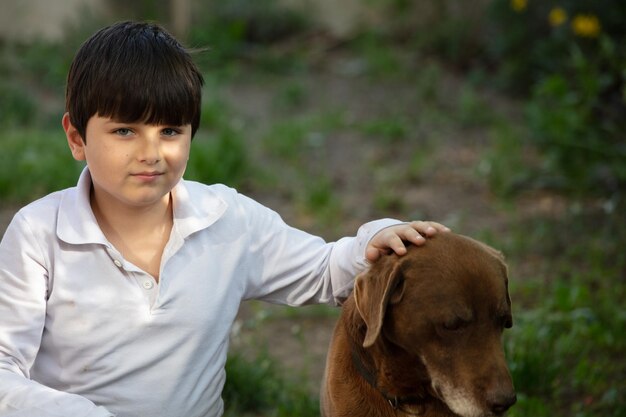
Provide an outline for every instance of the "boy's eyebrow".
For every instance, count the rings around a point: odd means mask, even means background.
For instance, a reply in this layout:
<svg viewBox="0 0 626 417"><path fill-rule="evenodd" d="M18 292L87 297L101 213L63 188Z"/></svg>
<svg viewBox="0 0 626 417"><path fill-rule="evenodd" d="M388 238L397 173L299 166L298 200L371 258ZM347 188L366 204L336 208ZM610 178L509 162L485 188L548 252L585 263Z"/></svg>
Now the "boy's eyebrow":
<svg viewBox="0 0 626 417"><path fill-rule="evenodd" d="M128 122L116 120L111 118L106 118L108 119L102 123L105 125L125 125L129 126L147 124L149 123L147 123L139 121L133 122ZM191 126L191 123L182 124L158 123L153 125L156 125L154 126L174 127L183 128L189 126Z"/></svg>
<svg viewBox="0 0 626 417"><path fill-rule="evenodd" d="M102 125L105 127L117 127L122 126L131 127L136 126L142 124L141 122L127 122L108 118L107 120L103 121Z"/></svg>

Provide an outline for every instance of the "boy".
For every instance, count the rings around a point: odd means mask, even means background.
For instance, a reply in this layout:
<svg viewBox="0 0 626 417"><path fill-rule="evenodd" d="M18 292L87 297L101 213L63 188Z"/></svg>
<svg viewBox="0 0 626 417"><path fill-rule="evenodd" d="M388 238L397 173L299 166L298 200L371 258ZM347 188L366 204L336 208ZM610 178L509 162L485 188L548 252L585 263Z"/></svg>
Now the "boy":
<svg viewBox="0 0 626 417"><path fill-rule="evenodd" d="M182 180L192 139L199 125L202 78L185 49L160 27L151 24L126 22L106 27L92 36L79 50L67 75L66 108L62 123L73 158L87 162L76 187L53 193L23 208L15 215L0 245L0 416L129 417L205 417L222 415L223 407L220 395L225 379L224 369L230 329L242 299L258 299L292 305L312 303L337 304L351 289L353 277L386 251L405 252L403 241L421 245L424 237L448 229L434 222L402 223L386 219L361 226L356 237L330 243L285 225L276 213L222 185L209 186Z"/></svg>

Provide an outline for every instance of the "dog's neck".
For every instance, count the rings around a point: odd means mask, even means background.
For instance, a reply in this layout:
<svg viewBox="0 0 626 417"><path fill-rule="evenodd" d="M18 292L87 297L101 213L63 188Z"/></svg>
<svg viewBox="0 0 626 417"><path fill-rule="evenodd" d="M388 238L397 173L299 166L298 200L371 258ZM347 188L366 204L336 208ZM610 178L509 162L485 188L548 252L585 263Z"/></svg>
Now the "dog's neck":
<svg viewBox="0 0 626 417"><path fill-rule="evenodd" d="M363 341L365 337L365 323L360 316L354 309L350 320L346 321L346 331L349 336L351 361L355 370L366 383L369 388L374 391L373 395L380 395L388 404L391 411L389 415L406 416L437 417L457 417L452 411L431 392L430 383L420 359L413 359L416 363L415 378L411 381L401 381L396 378L396 374L406 374L406 366L394 369L394 362L407 364L405 361L397 361L398 355L408 355L387 341L381 335L374 345L367 349L363 347ZM383 358L382 362L378 363L373 359L374 356ZM381 355L372 355L372 351L378 351Z"/></svg>
<svg viewBox="0 0 626 417"><path fill-rule="evenodd" d="M352 363L360 376L368 383L370 387L377 391L387 402L393 410L401 412L407 415L416 416L423 416L425 410L424 399L417 396L409 396L399 397L386 391L378 386L378 374L367 365L366 366L363 356L354 348L351 353Z"/></svg>

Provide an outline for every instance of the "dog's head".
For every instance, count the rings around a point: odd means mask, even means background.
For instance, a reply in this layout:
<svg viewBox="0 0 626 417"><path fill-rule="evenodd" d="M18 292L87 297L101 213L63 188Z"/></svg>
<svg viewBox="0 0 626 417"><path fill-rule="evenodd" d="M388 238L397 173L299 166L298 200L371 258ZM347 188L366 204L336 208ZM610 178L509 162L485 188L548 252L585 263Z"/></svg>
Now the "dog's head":
<svg viewBox="0 0 626 417"><path fill-rule="evenodd" d="M356 307L366 326L363 347L387 353L384 363L378 364L398 384L408 381L421 381L429 385L428 390L456 414L465 417L477 417L501 415L515 402L515 392L505 360L501 340L503 330L512 326L511 302L508 292L507 268L502 255L493 248L469 238L451 233L441 233L431 238L421 247L411 247L405 256L390 255L380 260L356 279L354 293ZM421 373L426 375L409 375L409 373Z"/></svg>

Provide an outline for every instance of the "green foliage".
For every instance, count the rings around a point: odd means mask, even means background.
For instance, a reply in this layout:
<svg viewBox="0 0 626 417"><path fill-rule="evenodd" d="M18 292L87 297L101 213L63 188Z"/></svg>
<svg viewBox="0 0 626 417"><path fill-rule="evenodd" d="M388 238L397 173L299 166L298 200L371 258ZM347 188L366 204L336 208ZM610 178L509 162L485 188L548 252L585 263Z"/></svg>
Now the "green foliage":
<svg viewBox="0 0 626 417"><path fill-rule="evenodd" d="M592 3L579 0L555 0L548 2L534 2L523 0L494 0L491 9L493 34L487 44L491 59L497 66L500 83L511 90L529 95L527 118L532 131L532 138L548 160L547 168L561 176L569 189L586 192L599 189L605 192L614 192L626 182L626 50L622 47L626 42L626 31L623 23L626 18L626 8L620 0Z"/></svg>
<svg viewBox="0 0 626 417"><path fill-rule="evenodd" d="M591 189L598 185L613 189L618 184L626 184L626 106L620 103L605 102L607 90L616 80L608 74L599 73L595 67L578 47L572 47L570 75L553 74L544 78L533 87L532 95L527 107L527 116L534 141L544 152L547 157L551 168L566 177L569 187L579 189ZM614 50L614 46L609 38L604 38L604 51ZM622 108L623 114L613 113L612 105Z"/></svg>
<svg viewBox="0 0 626 417"><path fill-rule="evenodd" d="M466 69L475 63L477 57L484 47L484 2L465 2L454 0L433 0L427 1L393 0L370 0L366 2L370 7L369 13L376 13L387 19L376 29L371 29L383 34L394 44L404 44L406 49L416 51L420 61L427 56L436 56L458 68Z"/></svg>
<svg viewBox="0 0 626 417"><path fill-rule="evenodd" d="M61 44L38 41L27 45L23 44L0 43L0 122L6 127L48 127L52 119L58 127L63 108L62 100L65 81L65 72L69 66L68 56Z"/></svg>
<svg viewBox="0 0 626 417"><path fill-rule="evenodd" d="M477 92L475 87L468 83L463 86L463 87L458 98L457 107L457 117L462 126L469 127L486 126L494 121L494 117L486 102L481 97Z"/></svg>
<svg viewBox="0 0 626 417"><path fill-rule="evenodd" d="M416 91L417 97L426 102L433 103L439 99L439 86L441 82L442 68L437 62L426 62L424 65L420 66L420 70L417 74L418 76L416 80Z"/></svg>
<svg viewBox="0 0 626 417"><path fill-rule="evenodd" d="M209 184L216 183L223 183L235 187L242 185L249 171L249 164L246 150L241 135L235 129L229 128L221 130L212 136L199 135L192 141L192 148L186 171L185 178Z"/></svg>
<svg viewBox="0 0 626 417"><path fill-rule="evenodd" d="M375 137L383 142L381 143L391 144L400 142L406 139L409 135L411 129L406 121L398 117L389 117L387 118L383 118L371 120L364 123L362 127L363 132L369 136Z"/></svg>
<svg viewBox="0 0 626 417"><path fill-rule="evenodd" d="M288 111L301 108L307 101L308 92L304 86L300 83L292 82L281 86L274 100L274 105L277 109L286 110Z"/></svg>
<svg viewBox="0 0 626 417"><path fill-rule="evenodd" d="M299 213L305 217L314 218L318 224L328 226L336 224L340 220L341 205L335 192L333 178L327 171L328 167L327 160L329 154L324 142L330 140L329 132L337 129L344 125L342 113L338 112L328 112L307 117L293 118L272 124L262 138L263 149L273 161L281 166L280 173L274 172L273 188L285 188L292 195Z"/></svg>
<svg viewBox="0 0 626 417"><path fill-rule="evenodd" d="M299 62L293 55L285 53L273 54L266 46L276 43L303 32L309 24L305 16L281 5L275 0L245 0L225 1L212 0L198 10L195 20L203 23L192 25L187 43L194 47L208 48L208 52L201 54L198 60L203 67L210 67L214 71L221 71L223 67L233 65L236 59L254 60L256 68L282 72L292 68Z"/></svg>
<svg viewBox="0 0 626 417"><path fill-rule="evenodd" d="M582 49L594 62L598 69L613 73L616 69L598 52L600 39L608 37L617 44L624 40L626 33L623 24L626 12L623 2L616 0L600 2L590 2L582 0L553 0L546 2L541 2L522 0L493 0L489 10L491 36L486 45L489 56L498 66L504 85L516 91L528 92L534 84L550 73L566 73L569 65L571 47L575 45ZM624 58L624 52L615 50L609 60Z"/></svg>
<svg viewBox="0 0 626 417"><path fill-rule="evenodd" d="M555 415L554 408L566 411L562 415L585 411L586 415L607 415L611 412L626 412L626 404L623 400L624 388L621 378L626 369L623 363L614 361L626 347L625 343L617 336L626 325L626 311L607 313L606 306L618 302L617 297L609 293L590 295L590 283L582 279L577 282L558 281L551 283L550 296L545 305L516 314L516 324L507 338L506 348L511 372L521 400L512 414L524 416L540 403L547 412L540 415Z"/></svg>
<svg viewBox="0 0 626 417"><path fill-rule="evenodd" d="M505 198L510 198L519 190L520 186L526 186L530 183L533 169L526 160L525 155L527 151L525 147L524 133L522 129L512 126L508 123L499 122L491 130L491 139L492 145L477 168L480 174L484 175L487 179L490 189L499 196Z"/></svg>
<svg viewBox="0 0 626 417"><path fill-rule="evenodd" d="M294 163L301 167L305 167L302 163L302 156L316 150L326 140L326 136L330 131L339 129L345 125L343 112L338 110L329 110L318 114L309 115L302 117L295 117L277 122L271 125L267 133L263 135L262 142L265 149L271 154L287 162Z"/></svg>
<svg viewBox="0 0 626 417"><path fill-rule="evenodd" d="M306 186L301 189L297 198L305 211L310 215L314 217L320 222L327 225L335 224L339 221L341 204L334 191L332 180L325 175L320 175L308 179Z"/></svg>
<svg viewBox="0 0 626 417"><path fill-rule="evenodd" d="M193 140L185 178L208 184L221 183L236 187L242 186L251 171L251 167L248 157L248 153L241 130L233 120L233 113L223 101L215 97L203 103L201 119L201 126L196 136Z"/></svg>
<svg viewBox="0 0 626 417"><path fill-rule="evenodd" d="M0 139L2 150L0 154L0 194L5 204L10 201L17 202L24 202L38 198L53 191L75 185L83 164L74 161L69 152L63 132L59 129L58 134L52 134L41 131L27 130L6 132Z"/></svg>
<svg viewBox="0 0 626 417"><path fill-rule="evenodd" d="M116 14L123 16L127 19L140 19L156 21L166 21L171 10L168 0L138 0L131 2L124 0L107 0L108 5L114 10Z"/></svg>
<svg viewBox="0 0 626 417"><path fill-rule="evenodd" d="M295 416L304 417L319 417L319 404L318 399L313 397L304 389L302 384L287 377L285 372L279 366L276 361L262 351L253 361L237 354L230 354L226 366L227 378L223 393L226 410L224 416L229 417L241 416L247 413L258 415L262 412L264 416L287 417Z"/></svg>
<svg viewBox="0 0 626 417"><path fill-rule="evenodd" d="M593 2L582 0L559 0L541 1L519 0L494 0L487 3L485 13L473 13L462 5L446 1L421 4L432 16L425 29L414 32L415 43L421 51L437 55L455 66L484 74L489 71L489 78L482 76L482 81L517 95L527 101L526 122L532 131L522 139L536 145L546 160L540 172L554 185L557 177L561 187L577 193L615 193L626 184L626 50L623 46L626 42L626 3L616 0ZM458 115L462 123L471 128L475 104L470 89L459 97ZM489 112L477 111L482 116Z"/></svg>
<svg viewBox="0 0 626 417"><path fill-rule="evenodd" d="M297 120L290 120L274 124L263 140L264 145L271 152L282 159L299 162L301 153L304 151L304 145L311 134L311 129L309 123Z"/></svg>
<svg viewBox="0 0 626 417"><path fill-rule="evenodd" d="M499 242L510 260L510 271L516 271L517 263L532 264L533 275L521 279L513 275L510 280L514 311L514 327L506 333L505 341L506 353L519 398L518 404L508 413L512 416L620 416L626 414L626 387L623 377L626 373L626 363L621 356L626 347L626 340L621 336L626 325L626 311L622 301L626 295L626 258L623 248L626 243L626 221L622 206L604 209L616 210L610 217L603 211L582 209L575 203L557 219L529 219L522 221L511 231L508 242Z"/></svg>
<svg viewBox="0 0 626 417"><path fill-rule="evenodd" d="M15 45L13 50L16 60L16 65L22 76L28 76L27 80L36 84L55 93L63 93L68 69L74 54L75 50L72 46L78 47L76 40L64 43L50 42L39 40L31 43L27 46L23 45Z"/></svg>
<svg viewBox="0 0 626 417"><path fill-rule="evenodd" d="M24 94L31 94L39 89L49 96L58 95L62 97L64 93L65 83L68 69L76 51L84 39L104 24L86 12L76 24L65 24L63 38L55 41L42 38L36 38L26 41L3 42L0 39L0 75L11 79L13 84L25 87Z"/></svg>
<svg viewBox="0 0 626 417"><path fill-rule="evenodd" d="M0 97L3 97L0 101L0 123L4 126L25 126L32 122L35 117L36 105L30 96L23 91L23 88L7 83L2 80L0 83Z"/></svg>
<svg viewBox="0 0 626 417"><path fill-rule="evenodd" d="M361 60L358 62L362 68L357 65L351 71L357 75L362 72L371 77L382 77L397 76L401 74L403 66L397 54L397 50L395 50L384 35L373 32L366 32L353 41L353 46Z"/></svg>

